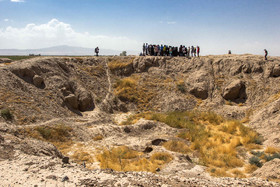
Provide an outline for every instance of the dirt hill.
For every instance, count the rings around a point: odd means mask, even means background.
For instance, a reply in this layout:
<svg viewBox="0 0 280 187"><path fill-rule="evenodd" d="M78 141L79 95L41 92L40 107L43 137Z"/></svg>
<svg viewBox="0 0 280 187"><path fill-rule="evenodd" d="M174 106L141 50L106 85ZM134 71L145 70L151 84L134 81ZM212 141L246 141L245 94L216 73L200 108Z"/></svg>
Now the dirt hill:
<svg viewBox="0 0 280 187"><path fill-rule="evenodd" d="M268 173L267 166L277 168L276 159L280 157L280 126L279 122L280 98L280 57L272 57L266 62L262 56L248 55L225 55L221 56L206 56L192 59L172 57L41 57L12 62L6 59L0 65L0 108L1 112L0 125L0 147L1 177L6 185L10 184L19 185L41 185L46 184L53 185L66 183L70 185L115 185L130 186L141 185L146 186L167 184L171 186L190 185L204 185L215 186L226 185L278 186L278 183L265 181L264 179L279 181L279 177ZM61 168L62 160L70 157L70 163Z"/></svg>

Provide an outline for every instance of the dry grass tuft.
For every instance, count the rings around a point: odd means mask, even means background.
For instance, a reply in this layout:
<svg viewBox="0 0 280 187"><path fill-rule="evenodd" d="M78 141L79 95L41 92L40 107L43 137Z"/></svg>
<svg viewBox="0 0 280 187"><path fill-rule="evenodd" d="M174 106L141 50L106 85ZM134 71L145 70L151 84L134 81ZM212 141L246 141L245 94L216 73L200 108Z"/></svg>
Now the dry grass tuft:
<svg viewBox="0 0 280 187"><path fill-rule="evenodd" d="M272 147L268 147L265 149L265 153L271 154L280 153L280 149L278 148Z"/></svg>
<svg viewBox="0 0 280 187"><path fill-rule="evenodd" d="M171 140L166 142L163 145L166 149L174 152L177 152L185 154L191 152L191 150L183 141Z"/></svg>
<svg viewBox="0 0 280 187"><path fill-rule="evenodd" d="M112 59L108 64L108 66L111 72L112 71L114 73L116 71L126 68L130 66L132 66L134 58L130 58L126 57L127 58L122 58L121 61L118 57L118 59Z"/></svg>
<svg viewBox="0 0 280 187"><path fill-rule="evenodd" d="M231 172L234 177L239 178L246 178L246 175L239 169L233 169Z"/></svg>
<svg viewBox="0 0 280 187"><path fill-rule="evenodd" d="M70 157L73 158L76 162L80 163L85 162L87 163L91 163L94 162L94 158L93 154L91 154L86 151L80 150L76 150L78 151L75 151L73 155Z"/></svg>
<svg viewBox="0 0 280 187"><path fill-rule="evenodd" d="M245 167L245 172L248 173L252 173L259 168L255 165L249 164L248 163Z"/></svg>
<svg viewBox="0 0 280 187"><path fill-rule="evenodd" d="M209 169L211 176L220 177L232 177L232 175L228 173L226 169L224 168L213 168L213 167Z"/></svg>
<svg viewBox="0 0 280 187"><path fill-rule="evenodd" d="M63 124L55 124L57 125L49 126L40 126L32 128L24 128L20 130L21 135L22 134L26 134L26 135L31 137L37 139L54 143L55 142L66 142L71 140L71 133L73 129L70 127Z"/></svg>
<svg viewBox="0 0 280 187"><path fill-rule="evenodd" d="M142 110L147 110L151 108L151 101L154 97L154 93L146 88L145 89L145 85L139 84L139 77L137 76L131 76L126 78L119 80L118 79L114 85L115 91L114 89L115 94L121 101L126 102L131 102L137 105L138 108Z"/></svg>
<svg viewBox="0 0 280 187"><path fill-rule="evenodd" d="M159 168L163 165L169 162L173 159L171 155L167 153L154 153L151 157L150 159L144 158L140 156L144 154L143 153L132 150L125 146L119 146L121 147L117 147L110 150L104 150L102 154L97 155L97 159L100 163L101 168L106 169L106 168L110 168L117 171L142 171L155 172L157 168Z"/></svg>
<svg viewBox="0 0 280 187"><path fill-rule="evenodd" d="M103 135L99 134L93 137L94 142L95 141L98 141L103 139L104 138Z"/></svg>

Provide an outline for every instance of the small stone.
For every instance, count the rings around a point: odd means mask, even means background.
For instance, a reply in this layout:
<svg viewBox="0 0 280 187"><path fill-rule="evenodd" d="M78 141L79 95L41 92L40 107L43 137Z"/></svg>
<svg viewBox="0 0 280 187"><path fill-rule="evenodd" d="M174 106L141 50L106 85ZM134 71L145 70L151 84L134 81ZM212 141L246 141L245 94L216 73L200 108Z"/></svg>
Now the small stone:
<svg viewBox="0 0 280 187"><path fill-rule="evenodd" d="M64 100L66 104L67 104L73 108L74 109L78 109L78 101L77 97L73 94L69 94L71 95L66 96Z"/></svg>
<svg viewBox="0 0 280 187"><path fill-rule="evenodd" d="M62 179L62 182L69 181L69 177L68 176L64 176Z"/></svg>
<svg viewBox="0 0 280 187"><path fill-rule="evenodd" d="M41 87L43 85L44 81L44 80L41 76L37 75L36 74L33 78L33 82L36 87Z"/></svg>
<svg viewBox="0 0 280 187"><path fill-rule="evenodd" d="M69 157L63 157L62 160L63 163L65 164L69 164Z"/></svg>

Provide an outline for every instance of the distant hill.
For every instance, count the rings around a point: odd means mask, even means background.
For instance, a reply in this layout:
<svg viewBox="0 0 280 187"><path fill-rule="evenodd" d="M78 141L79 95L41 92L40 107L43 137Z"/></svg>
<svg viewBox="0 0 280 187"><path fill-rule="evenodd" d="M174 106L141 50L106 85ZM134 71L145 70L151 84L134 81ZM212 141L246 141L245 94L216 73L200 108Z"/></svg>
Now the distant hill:
<svg viewBox="0 0 280 187"><path fill-rule="evenodd" d="M37 54L46 55L66 55L77 56L90 55L94 55L94 48L88 48L78 47L72 46L62 45L60 46L55 46L47 48L35 49L0 49L0 55L27 55L32 54L39 55ZM104 49L100 48L100 55L119 55L122 51L108 49ZM139 53L136 51L127 51L127 54L130 55L135 55Z"/></svg>

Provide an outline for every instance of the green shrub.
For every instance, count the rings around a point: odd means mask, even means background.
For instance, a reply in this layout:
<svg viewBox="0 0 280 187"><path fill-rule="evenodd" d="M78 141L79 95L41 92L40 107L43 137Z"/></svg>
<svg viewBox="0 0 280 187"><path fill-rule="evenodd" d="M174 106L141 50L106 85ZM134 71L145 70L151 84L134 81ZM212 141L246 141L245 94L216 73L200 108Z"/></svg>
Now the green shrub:
<svg viewBox="0 0 280 187"><path fill-rule="evenodd" d="M182 93L186 93L186 89L184 84L177 84L177 89Z"/></svg>
<svg viewBox="0 0 280 187"><path fill-rule="evenodd" d="M1 117L2 117L6 120L12 120L13 117L9 109L3 109L5 110L1 110Z"/></svg>
<svg viewBox="0 0 280 187"><path fill-rule="evenodd" d="M35 128L35 130L39 132L39 133L42 137L44 139L48 141L55 142L64 142L69 140L71 135L70 133L72 130L73 129L62 124L57 124L59 125L51 126L40 126Z"/></svg>
<svg viewBox="0 0 280 187"><path fill-rule="evenodd" d="M264 153L265 152L255 151L251 151L251 155L252 154L257 157L261 157Z"/></svg>
<svg viewBox="0 0 280 187"><path fill-rule="evenodd" d="M280 159L280 153L276 153L272 155L265 155L265 159L266 161L270 161L276 158Z"/></svg>
<svg viewBox="0 0 280 187"><path fill-rule="evenodd" d="M255 156L254 156L249 159L249 163L252 165L256 165L258 167L262 167L262 163L260 162L260 158L259 158Z"/></svg>

